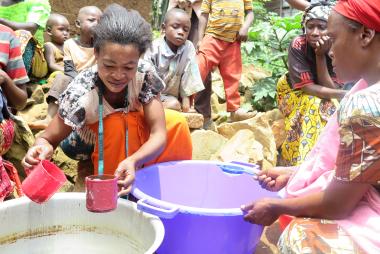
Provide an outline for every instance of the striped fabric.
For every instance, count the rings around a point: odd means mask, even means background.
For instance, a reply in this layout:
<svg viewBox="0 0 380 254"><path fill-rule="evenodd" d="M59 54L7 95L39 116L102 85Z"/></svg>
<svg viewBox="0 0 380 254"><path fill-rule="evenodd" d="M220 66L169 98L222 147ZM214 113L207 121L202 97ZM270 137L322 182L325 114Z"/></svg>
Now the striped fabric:
<svg viewBox="0 0 380 254"><path fill-rule="evenodd" d="M23 84L29 81L25 68L21 53L20 43L13 30L5 26L0 25L0 68L5 71L14 82L16 84Z"/></svg>
<svg viewBox="0 0 380 254"><path fill-rule="evenodd" d="M229 42L234 42L239 31L244 21L245 11L252 10L252 0L203 0L201 10L202 13L208 13L209 17L207 26L206 33L218 39Z"/></svg>

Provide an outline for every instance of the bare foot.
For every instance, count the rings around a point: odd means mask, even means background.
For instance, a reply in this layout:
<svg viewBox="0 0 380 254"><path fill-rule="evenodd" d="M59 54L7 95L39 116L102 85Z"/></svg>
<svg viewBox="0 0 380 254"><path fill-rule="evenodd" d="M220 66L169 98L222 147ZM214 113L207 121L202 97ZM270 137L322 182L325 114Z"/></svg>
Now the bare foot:
<svg viewBox="0 0 380 254"><path fill-rule="evenodd" d="M254 112L247 112L241 108L239 108L239 109L233 112L232 111L230 116L231 122L241 121L249 119L255 117L257 113L256 111Z"/></svg>
<svg viewBox="0 0 380 254"><path fill-rule="evenodd" d="M28 123L29 128L32 130L42 130L46 129L46 128L49 124L51 120L50 118L44 118L46 119L36 121L31 123Z"/></svg>

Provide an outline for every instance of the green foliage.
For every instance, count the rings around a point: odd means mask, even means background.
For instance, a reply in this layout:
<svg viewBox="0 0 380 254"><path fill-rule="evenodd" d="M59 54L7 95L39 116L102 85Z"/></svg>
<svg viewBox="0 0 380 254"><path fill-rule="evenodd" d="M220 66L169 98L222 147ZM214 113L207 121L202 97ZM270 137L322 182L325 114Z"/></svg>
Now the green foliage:
<svg viewBox="0 0 380 254"><path fill-rule="evenodd" d="M153 0L152 3L152 27L155 29L159 30L162 22L168 6L169 0Z"/></svg>
<svg viewBox="0 0 380 254"><path fill-rule="evenodd" d="M153 35L153 39L156 39L160 37L161 35L161 31L153 29L155 30L152 31Z"/></svg>
<svg viewBox="0 0 380 254"><path fill-rule="evenodd" d="M276 107L276 86L277 80L288 70L287 61L287 49L292 39L301 33L301 24L302 14L300 13L290 17L280 17L275 13L267 12L264 6L264 0L254 0L255 21L248 32L249 41L242 45L242 55L244 64L252 63L256 66L259 66L271 72L272 76L257 81L252 88L254 97L252 103L253 107L260 111L266 111Z"/></svg>

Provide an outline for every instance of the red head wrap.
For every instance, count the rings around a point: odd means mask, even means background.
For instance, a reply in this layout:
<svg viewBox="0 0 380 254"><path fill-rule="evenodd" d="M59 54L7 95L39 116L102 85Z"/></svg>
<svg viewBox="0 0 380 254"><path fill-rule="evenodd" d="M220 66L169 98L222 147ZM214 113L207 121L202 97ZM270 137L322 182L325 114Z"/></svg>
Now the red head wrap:
<svg viewBox="0 0 380 254"><path fill-rule="evenodd" d="M335 6L334 10L340 14L348 18L356 21L371 29L373 29L378 32L380 32L380 0L340 0Z"/></svg>

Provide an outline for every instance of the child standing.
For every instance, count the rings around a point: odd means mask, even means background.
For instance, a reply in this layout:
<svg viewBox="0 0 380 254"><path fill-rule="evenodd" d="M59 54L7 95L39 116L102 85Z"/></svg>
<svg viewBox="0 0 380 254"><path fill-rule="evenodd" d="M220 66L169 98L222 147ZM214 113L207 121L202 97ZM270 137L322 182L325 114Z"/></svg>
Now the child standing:
<svg viewBox="0 0 380 254"><path fill-rule="evenodd" d="M240 48L241 41L247 41L247 34L254 17L252 10L252 0L231 0L227 1L221 0L203 0L201 8L201 16L199 20L199 37L201 41L198 44L198 51L197 58L202 80L205 80L206 76L214 67L218 66L224 83L227 105L227 111L231 113L231 121L237 121L253 117L253 114L245 112L240 107L240 95L238 90L242 69L242 64ZM244 21L244 13L246 16Z"/></svg>
<svg viewBox="0 0 380 254"><path fill-rule="evenodd" d="M46 32L50 38L50 42L45 42L44 47L45 51L44 52L45 58L48 64L49 70L52 74L57 71L64 72L63 53L63 48L64 42L70 37L69 32L70 26L67 18L60 14L53 13L55 14L51 14L47 22L46 28Z"/></svg>
<svg viewBox="0 0 380 254"><path fill-rule="evenodd" d="M60 96L74 77L81 71L96 64L93 45L93 34L92 32L93 28L98 22L102 13L98 7L94 6L85 6L80 9L75 23L77 28L79 28L79 37L69 39L64 42L63 50L64 56L63 60L64 64L64 74L57 74L52 82L52 85L47 96L48 108L48 114L46 118L40 121L37 121L28 125L33 129L45 129L58 110L58 106L57 101Z"/></svg>
<svg viewBox="0 0 380 254"><path fill-rule="evenodd" d="M159 75L167 85L161 95L161 99L165 108L186 112L190 111L190 96L204 89L203 85L197 64L195 60L195 49L192 43L187 40L190 29L190 17L184 10L175 8L168 11L161 28L164 32L164 37L156 39L153 43L152 48L145 54L145 58L153 63L156 68Z"/></svg>

